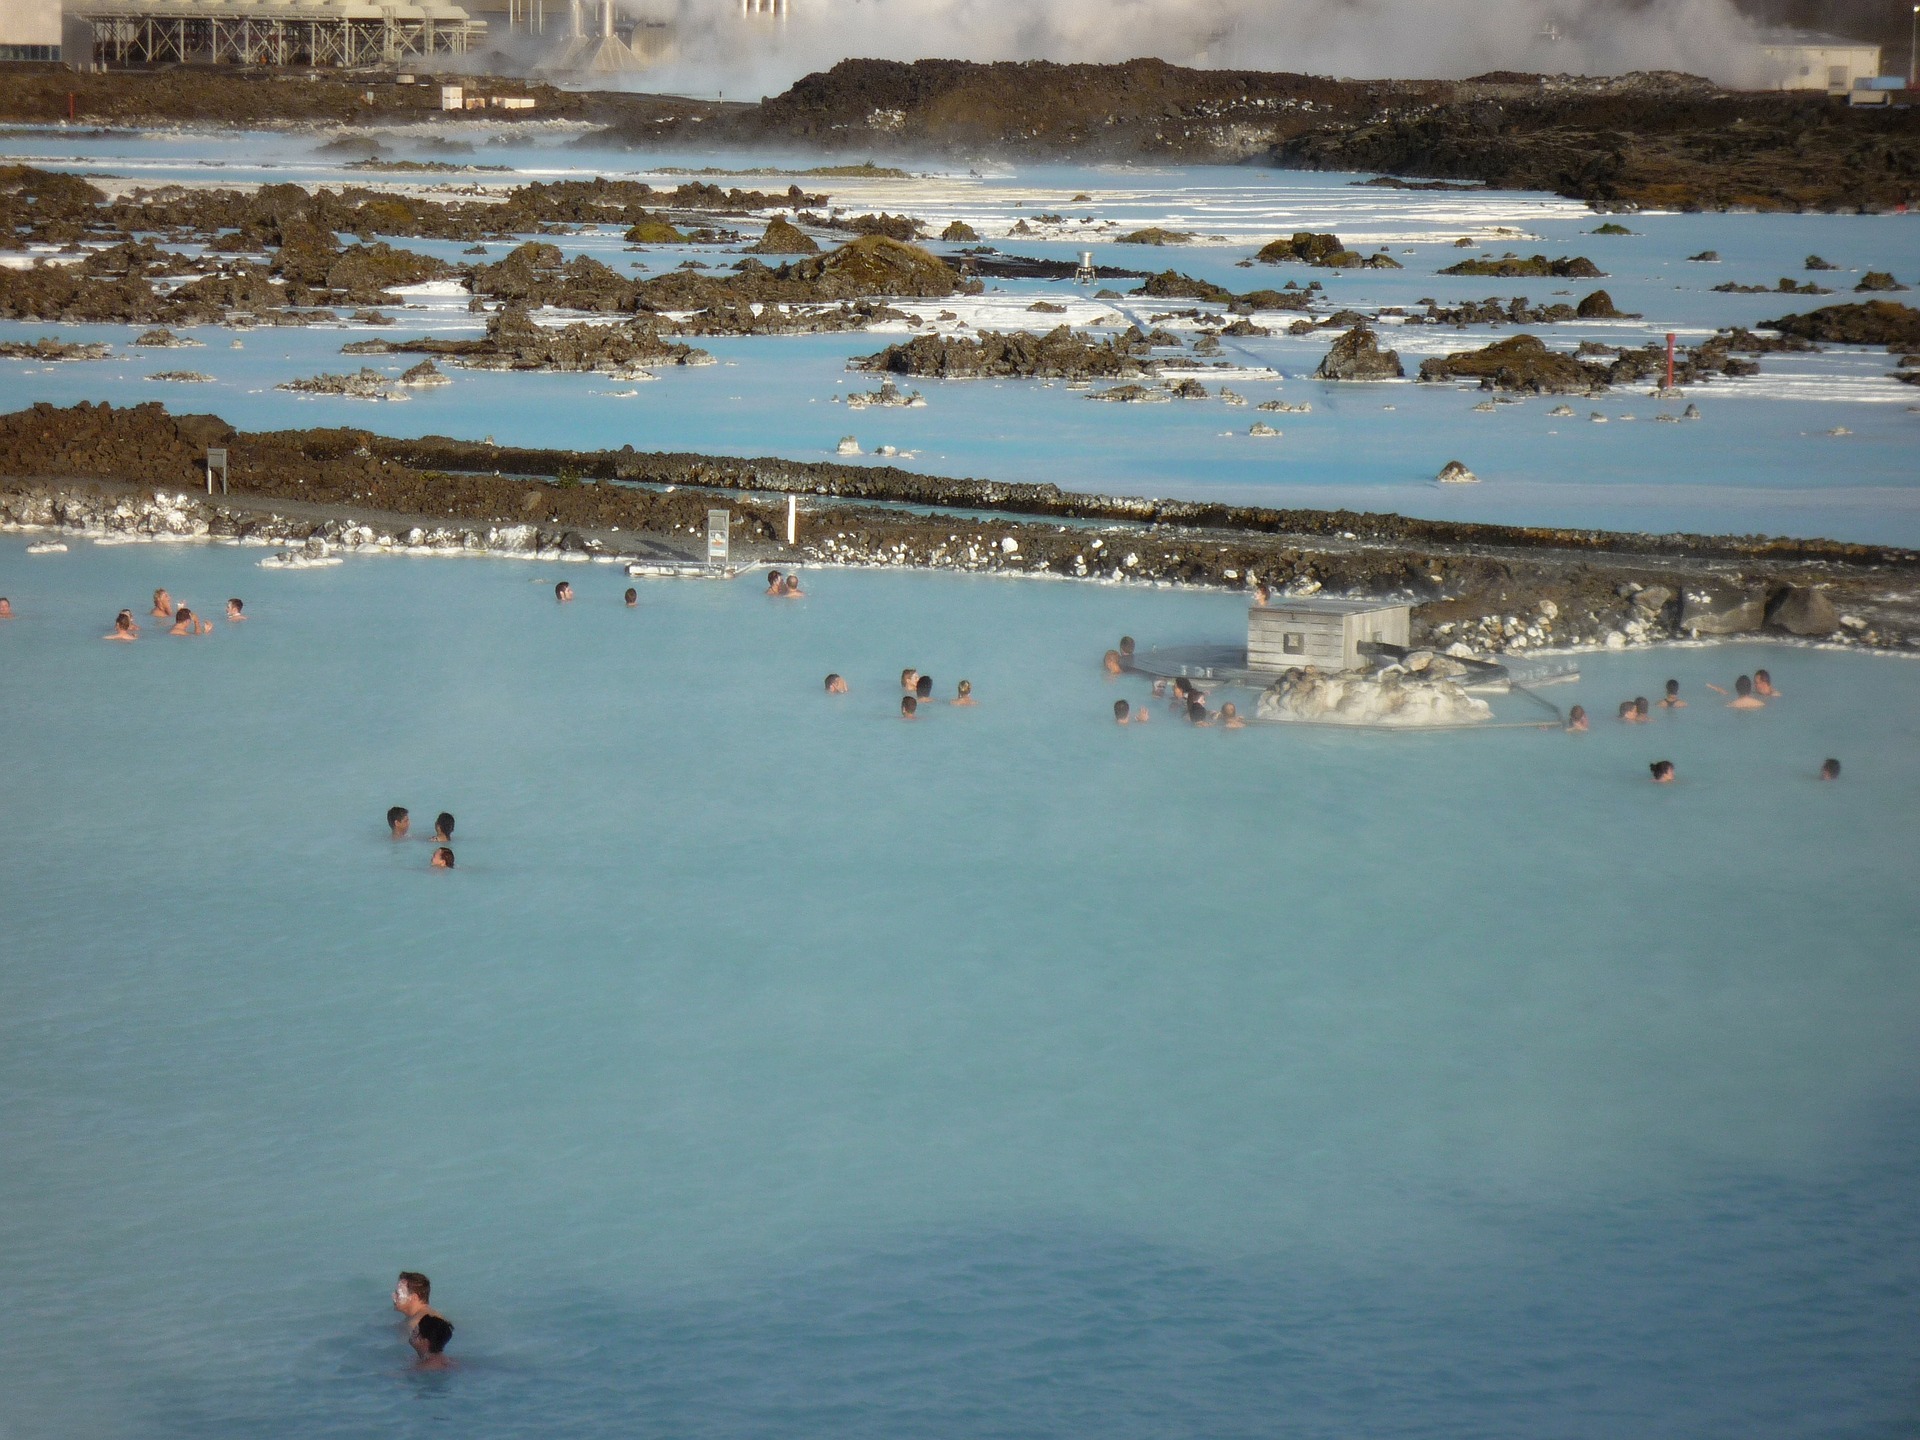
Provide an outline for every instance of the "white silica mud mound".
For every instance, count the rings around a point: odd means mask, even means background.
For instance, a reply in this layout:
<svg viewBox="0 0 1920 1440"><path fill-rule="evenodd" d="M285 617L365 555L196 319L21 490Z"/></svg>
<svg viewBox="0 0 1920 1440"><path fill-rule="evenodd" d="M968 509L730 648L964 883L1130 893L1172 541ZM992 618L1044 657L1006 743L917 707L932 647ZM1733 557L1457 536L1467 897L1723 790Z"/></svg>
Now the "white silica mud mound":
<svg viewBox="0 0 1920 1440"><path fill-rule="evenodd" d="M1264 721L1398 727L1474 726L1494 718L1489 704L1468 694L1455 679L1431 673L1414 673L1395 667L1376 673L1355 671L1328 673L1313 668L1287 672L1261 693L1256 705L1255 718Z"/></svg>

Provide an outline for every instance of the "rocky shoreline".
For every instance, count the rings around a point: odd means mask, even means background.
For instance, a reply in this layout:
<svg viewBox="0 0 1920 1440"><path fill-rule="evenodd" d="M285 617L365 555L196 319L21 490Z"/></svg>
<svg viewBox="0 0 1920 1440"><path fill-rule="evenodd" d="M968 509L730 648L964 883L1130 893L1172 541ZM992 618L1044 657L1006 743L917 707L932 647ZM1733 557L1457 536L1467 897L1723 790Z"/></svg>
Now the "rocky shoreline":
<svg viewBox="0 0 1920 1440"><path fill-rule="evenodd" d="M1689 636L1779 635L1887 650L1920 650L1920 552L1816 540L1619 534L1418 521L1395 515L1261 509L1078 494L1053 488L917 475L893 468L688 455L517 450L432 437L395 440L347 429L242 433L215 417L86 404L66 409L42 406L0 417L0 526L43 526L79 534L222 539L280 547L313 561L359 550L499 554L588 561L691 559L699 553L710 507L731 512L736 559L744 563L915 567L1128 584L1170 584L1403 598L1413 605L1416 642L1486 654L1599 646L1618 648ZM205 496L203 462L209 444L229 449L231 494ZM784 543L786 496L801 498L798 543Z"/></svg>

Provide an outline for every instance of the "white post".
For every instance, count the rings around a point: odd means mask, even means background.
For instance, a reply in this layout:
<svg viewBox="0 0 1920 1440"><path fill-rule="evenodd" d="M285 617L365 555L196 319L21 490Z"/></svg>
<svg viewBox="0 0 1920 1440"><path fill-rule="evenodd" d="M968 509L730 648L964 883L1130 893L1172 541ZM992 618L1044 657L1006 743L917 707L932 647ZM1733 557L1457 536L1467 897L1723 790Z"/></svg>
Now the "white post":
<svg viewBox="0 0 1920 1440"><path fill-rule="evenodd" d="M789 494L787 498L787 543L790 548L796 543L797 535L797 496Z"/></svg>

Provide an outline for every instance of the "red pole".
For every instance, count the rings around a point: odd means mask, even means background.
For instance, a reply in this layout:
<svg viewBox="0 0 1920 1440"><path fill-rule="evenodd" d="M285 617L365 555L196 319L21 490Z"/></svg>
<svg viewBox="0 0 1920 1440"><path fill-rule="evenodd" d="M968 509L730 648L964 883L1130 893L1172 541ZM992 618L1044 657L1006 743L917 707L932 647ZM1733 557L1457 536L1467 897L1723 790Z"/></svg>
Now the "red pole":
<svg viewBox="0 0 1920 1440"><path fill-rule="evenodd" d="M1667 359L1666 388L1671 391L1675 385L1674 369L1675 365L1675 333L1669 331L1666 336L1667 344Z"/></svg>
<svg viewBox="0 0 1920 1440"><path fill-rule="evenodd" d="M74 92L69 92L69 121L75 120L75 96Z"/></svg>

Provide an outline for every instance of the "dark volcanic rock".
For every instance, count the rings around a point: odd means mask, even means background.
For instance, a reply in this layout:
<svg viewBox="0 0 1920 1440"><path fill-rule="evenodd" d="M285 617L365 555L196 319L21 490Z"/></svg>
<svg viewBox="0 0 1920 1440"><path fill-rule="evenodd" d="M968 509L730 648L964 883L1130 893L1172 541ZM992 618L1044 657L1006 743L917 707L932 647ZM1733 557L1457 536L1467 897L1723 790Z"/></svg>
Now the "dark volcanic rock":
<svg viewBox="0 0 1920 1440"><path fill-rule="evenodd" d="M1920 310L1897 302L1885 301L1868 301L1830 306L1804 314L1787 316L1761 322L1763 326L1779 331L1783 335L1824 342L1861 345L1920 346Z"/></svg>
<svg viewBox="0 0 1920 1440"><path fill-rule="evenodd" d="M1801 636L1815 637L1830 635L1840 628L1839 612L1832 602L1825 587L1791 585L1782 589L1768 604L1765 611L1766 627Z"/></svg>
<svg viewBox="0 0 1920 1440"><path fill-rule="evenodd" d="M1463 261L1439 271L1443 275L1482 276L1505 278L1599 278L1604 274L1588 258L1580 256L1549 259L1543 255L1522 258L1510 255L1496 259L1475 259Z"/></svg>
<svg viewBox="0 0 1920 1440"><path fill-rule="evenodd" d="M1230 303L1235 297L1231 292L1217 285L1189 277L1172 270L1167 270L1151 277L1133 293L1140 296L1173 299L1192 299L1220 303Z"/></svg>
<svg viewBox="0 0 1920 1440"><path fill-rule="evenodd" d="M1366 381L1403 378L1404 372L1397 351L1380 351L1375 333L1362 321L1335 340L1315 372L1316 377L1325 379Z"/></svg>
<svg viewBox="0 0 1920 1440"><path fill-rule="evenodd" d="M1074 334L1068 326L1060 326L1046 334L982 332L974 339L925 335L851 362L854 368L920 377L949 378L982 377L1094 379L1130 378L1144 374L1148 368L1139 355L1145 346L1129 334L1093 343Z"/></svg>
<svg viewBox="0 0 1920 1440"><path fill-rule="evenodd" d="M1854 288L1856 292L1883 292L1904 291L1909 287L1897 281L1894 275L1885 271L1868 271Z"/></svg>
<svg viewBox="0 0 1920 1440"><path fill-rule="evenodd" d="M813 239L785 218L776 216L769 223L760 239L746 249L748 254L813 255L818 253L820 247Z"/></svg>
<svg viewBox="0 0 1920 1440"><path fill-rule="evenodd" d="M1579 301L1576 307L1576 316L1581 319L1614 318L1628 318L1616 309L1609 293L1603 289L1593 292Z"/></svg>
<svg viewBox="0 0 1920 1440"><path fill-rule="evenodd" d="M1606 384L1606 374L1575 360L1572 356L1552 351L1535 336L1523 334L1492 343L1482 349L1423 360L1418 379L1428 382L1456 379L1477 379L1487 388L1534 393L1587 393Z"/></svg>

